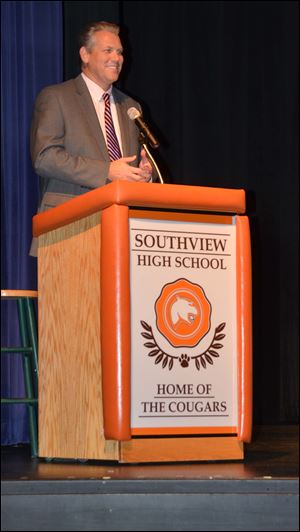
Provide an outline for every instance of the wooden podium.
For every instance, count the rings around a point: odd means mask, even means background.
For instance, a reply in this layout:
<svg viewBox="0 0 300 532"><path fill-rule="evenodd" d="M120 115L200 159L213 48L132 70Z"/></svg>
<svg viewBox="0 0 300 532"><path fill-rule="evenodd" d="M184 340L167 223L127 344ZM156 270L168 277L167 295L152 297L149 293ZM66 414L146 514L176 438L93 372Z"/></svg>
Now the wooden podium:
<svg viewBox="0 0 300 532"><path fill-rule="evenodd" d="M116 182L73 199L33 218L33 233L38 239L39 349L39 457L55 458L115 460L122 462L196 461L244 459L243 443L250 441L252 421L251 253L248 218L242 215L245 211L245 192L241 190L187 186Z"/></svg>

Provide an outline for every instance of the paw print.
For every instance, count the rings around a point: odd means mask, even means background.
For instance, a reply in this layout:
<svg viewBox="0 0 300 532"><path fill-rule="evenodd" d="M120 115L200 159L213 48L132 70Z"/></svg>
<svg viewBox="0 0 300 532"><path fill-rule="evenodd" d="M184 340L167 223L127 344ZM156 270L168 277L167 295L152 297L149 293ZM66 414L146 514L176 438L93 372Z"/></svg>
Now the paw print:
<svg viewBox="0 0 300 532"><path fill-rule="evenodd" d="M184 367L184 368L189 366L190 357L187 356L187 354L182 354L179 358L179 362L182 367Z"/></svg>

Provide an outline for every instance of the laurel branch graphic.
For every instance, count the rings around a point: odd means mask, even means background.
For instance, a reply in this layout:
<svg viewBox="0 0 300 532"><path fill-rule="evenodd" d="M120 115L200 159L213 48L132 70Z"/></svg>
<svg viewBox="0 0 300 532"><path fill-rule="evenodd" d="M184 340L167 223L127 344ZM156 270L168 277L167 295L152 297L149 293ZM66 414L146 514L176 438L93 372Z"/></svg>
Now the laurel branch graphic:
<svg viewBox="0 0 300 532"><path fill-rule="evenodd" d="M169 370L172 370L175 360L179 361L180 365L184 368L188 367L191 360L194 360L196 368L199 372L202 366L205 370L207 367L207 363L213 366L214 358L217 358L221 355L216 351L222 348L224 344L217 343L227 335L223 334L220 334L224 329L226 325L225 321L216 327L212 341L209 347L203 352L198 355L189 357L187 354L182 354L178 356L171 355L165 352L160 348L155 339L153 334L152 327L144 321L140 321L141 325L148 332L142 332L141 335L148 340L144 345L144 346L152 350L148 354L149 357L155 357L155 364L160 364L161 362L163 368L168 367Z"/></svg>

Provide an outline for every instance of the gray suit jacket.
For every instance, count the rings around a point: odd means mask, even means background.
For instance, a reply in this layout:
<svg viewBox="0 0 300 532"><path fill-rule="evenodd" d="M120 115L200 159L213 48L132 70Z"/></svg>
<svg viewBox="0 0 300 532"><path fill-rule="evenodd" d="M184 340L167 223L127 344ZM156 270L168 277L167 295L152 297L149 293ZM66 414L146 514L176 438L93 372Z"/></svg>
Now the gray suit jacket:
<svg viewBox="0 0 300 532"><path fill-rule="evenodd" d="M32 121L30 139L32 160L35 171L41 178L41 198L46 193L50 193L55 205L73 196L104 185L109 182L107 177L110 161L105 141L89 91L81 75L76 78L56 85L44 88L39 94L36 100ZM122 140L123 156L139 155L138 129L135 124L127 115L127 109L133 106L140 109L138 102L113 87L113 95L116 103ZM55 199L56 192L58 198L57 203ZM135 165L139 162L137 157Z"/></svg>

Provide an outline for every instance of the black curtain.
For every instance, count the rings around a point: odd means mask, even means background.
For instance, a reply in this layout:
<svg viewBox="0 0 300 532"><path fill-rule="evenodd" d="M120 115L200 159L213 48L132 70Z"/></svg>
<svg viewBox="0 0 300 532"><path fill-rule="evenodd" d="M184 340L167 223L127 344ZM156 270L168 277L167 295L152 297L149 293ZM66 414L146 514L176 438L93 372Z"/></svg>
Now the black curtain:
<svg viewBox="0 0 300 532"><path fill-rule="evenodd" d="M76 36L84 23L96 20L106 20L121 24L126 63L119 86L142 103L145 118L162 143L155 155L166 181L172 183L230 188L245 188L247 195L247 213L250 219L253 260L254 423L290 423L298 420L298 14L298 2L255 2L144 1L115 2L89 1L64 2L64 24L65 80L79 74Z"/></svg>

